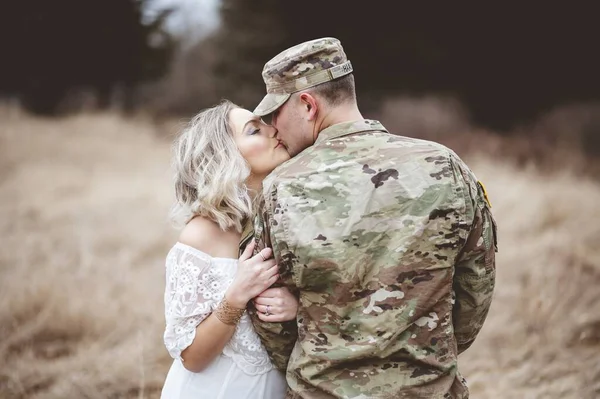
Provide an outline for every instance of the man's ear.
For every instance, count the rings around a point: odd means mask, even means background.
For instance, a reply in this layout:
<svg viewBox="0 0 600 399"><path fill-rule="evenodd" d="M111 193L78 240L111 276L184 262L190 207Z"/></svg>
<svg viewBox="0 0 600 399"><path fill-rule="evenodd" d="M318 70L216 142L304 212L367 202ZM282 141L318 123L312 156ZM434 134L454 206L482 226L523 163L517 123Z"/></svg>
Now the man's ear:
<svg viewBox="0 0 600 399"><path fill-rule="evenodd" d="M307 118L307 120L311 121L315 119L318 114L319 105L315 97L308 93L302 93L299 98L302 106L303 113Z"/></svg>

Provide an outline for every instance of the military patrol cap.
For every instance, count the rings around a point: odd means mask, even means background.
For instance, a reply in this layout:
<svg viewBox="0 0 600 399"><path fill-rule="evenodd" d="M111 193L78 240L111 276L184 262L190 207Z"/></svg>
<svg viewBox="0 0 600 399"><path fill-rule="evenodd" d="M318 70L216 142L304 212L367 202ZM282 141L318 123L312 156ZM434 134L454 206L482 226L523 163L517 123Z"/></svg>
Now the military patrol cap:
<svg viewBox="0 0 600 399"><path fill-rule="evenodd" d="M263 116L273 112L285 103L293 93L342 77L352 72L353 68L344 51L339 40L331 37L326 37L302 43L285 50L266 63L262 72L263 79L266 85L266 95L254 111L256 115Z"/></svg>

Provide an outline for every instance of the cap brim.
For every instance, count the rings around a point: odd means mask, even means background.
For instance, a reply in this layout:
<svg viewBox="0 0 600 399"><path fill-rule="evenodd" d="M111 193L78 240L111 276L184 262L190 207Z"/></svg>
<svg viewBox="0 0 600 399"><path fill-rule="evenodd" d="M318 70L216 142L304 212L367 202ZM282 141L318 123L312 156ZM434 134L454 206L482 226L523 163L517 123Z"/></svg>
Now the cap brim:
<svg viewBox="0 0 600 399"><path fill-rule="evenodd" d="M253 112L254 114L262 117L271 113L278 109L280 107L290 98L291 94L287 93L285 94L276 94L268 93L258 105Z"/></svg>

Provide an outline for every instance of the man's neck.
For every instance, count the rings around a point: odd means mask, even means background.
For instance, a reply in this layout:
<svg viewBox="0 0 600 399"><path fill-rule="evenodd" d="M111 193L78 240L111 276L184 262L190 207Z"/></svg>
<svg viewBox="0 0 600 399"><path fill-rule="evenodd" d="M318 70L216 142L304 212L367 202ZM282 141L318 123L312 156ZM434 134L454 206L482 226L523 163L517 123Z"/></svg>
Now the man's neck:
<svg viewBox="0 0 600 399"><path fill-rule="evenodd" d="M348 122L363 120L365 119L360 112L356 103L347 105L339 106L332 109L329 113L325 115L321 122L320 121L318 132L320 132L331 126L341 123Z"/></svg>

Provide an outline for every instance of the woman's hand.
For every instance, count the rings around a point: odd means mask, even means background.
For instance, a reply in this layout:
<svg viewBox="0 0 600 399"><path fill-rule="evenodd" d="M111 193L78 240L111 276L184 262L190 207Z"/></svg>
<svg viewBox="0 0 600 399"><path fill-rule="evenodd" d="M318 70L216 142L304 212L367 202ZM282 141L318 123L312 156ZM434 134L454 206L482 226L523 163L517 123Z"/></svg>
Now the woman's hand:
<svg viewBox="0 0 600 399"><path fill-rule="evenodd" d="M235 278L225 294L227 301L233 306L241 309L246 307L248 301L260 294L278 280L278 267L274 259L269 259L273 251L269 248L262 249L257 255L251 257L256 242L252 241L245 249L238 262L238 269Z"/></svg>
<svg viewBox="0 0 600 399"><path fill-rule="evenodd" d="M296 318L298 307L298 301L292 293L285 287L267 289L254 299L255 306L258 312L258 316L262 321L271 322L279 322L295 320Z"/></svg>

